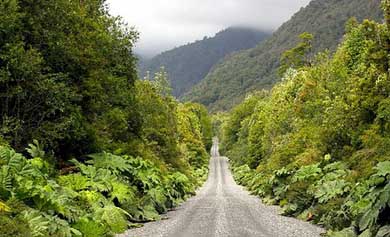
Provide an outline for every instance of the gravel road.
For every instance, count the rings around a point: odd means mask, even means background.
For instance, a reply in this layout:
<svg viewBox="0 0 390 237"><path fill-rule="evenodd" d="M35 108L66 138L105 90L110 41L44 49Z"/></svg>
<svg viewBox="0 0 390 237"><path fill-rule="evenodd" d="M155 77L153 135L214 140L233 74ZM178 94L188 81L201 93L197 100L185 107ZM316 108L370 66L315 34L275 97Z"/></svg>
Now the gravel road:
<svg viewBox="0 0 390 237"><path fill-rule="evenodd" d="M280 216L278 213L280 208L272 206L267 206L261 203L260 199L250 195L244 188L236 184L228 167L228 159L225 157L220 157L218 150L218 142L215 138L213 147L211 151L212 157L210 161L210 171L208 179L204 186L197 193L197 195L191 198L179 207L165 215L161 221L153 222L145 224L142 228L132 229L117 237L253 237L316 237L325 231L318 227L302 221L292 218Z"/></svg>

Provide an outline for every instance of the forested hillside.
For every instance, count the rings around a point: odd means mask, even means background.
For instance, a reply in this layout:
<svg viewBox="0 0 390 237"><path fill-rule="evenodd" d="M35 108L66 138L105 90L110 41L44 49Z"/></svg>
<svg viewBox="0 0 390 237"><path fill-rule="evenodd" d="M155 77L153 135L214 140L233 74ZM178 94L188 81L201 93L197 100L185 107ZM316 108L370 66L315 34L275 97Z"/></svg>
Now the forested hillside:
<svg viewBox="0 0 390 237"><path fill-rule="evenodd" d="M281 205L284 214L323 225L330 230L328 236L341 237L371 236L385 237L390 235L390 101L390 64L390 1L383 1L386 9L386 24L365 19L361 24L353 20L348 23L346 36L334 55L327 52L317 54L309 64L303 56L310 51L310 34L303 34L299 45L285 53L282 68L288 68L284 74L282 81L270 91L259 91L249 96L225 118L220 116L218 121L222 121L222 139L225 152L234 165L235 178L239 183L247 186L252 193L263 198L264 203Z"/></svg>
<svg viewBox="0 0 390 237"><path fill-rule="evenodd" d="M139 67L141 77L145 77L147 70L152 74L159 71L163 66L168 73L173 90L175 96L180 97L205 77L213 66L227 55L235 51L251 48L255 46L269 35L269 33L251 29L236 27L232 27L217 33L214 37L208 38L206 37L202 40L179 47L163 53L149 60L142 62Z"/></svg>
<svg viewBox="0 0 390 237"><path fill-rule="evenodd" d="M178 103L170 94L166 74L158 72L151 81L138 81L132 48L138 34L124 25L120 19L109 16L105 1L53 0L37 1L15 0L0 1L0 230L0 236L9 237L49 236L66 237L76 236L101 237L123 232L136 223L159 219L159 215L186 199L203 181L207 174L208 152L211 146L211 124L206 110L202 105L188 103L184 104Z"/></svg>
<svg viewBox="0 0 390 237"><path fill-rule="evenodd" d="M268 39L252 49L232 54L214 67L205 79L184 96L185 100L200 102L213 111L224 110L228 110L234 105L242 101L247 93L256 89L269 89L281 79L277 74L277 70L281 53L296 44L298 36L305 31L314 34L313 54L326 49L334 50L339 43L344 32L344 26L347 20L351 17L355 17L359 20L368 19L381 20L382 16L379 5L380 0L313 0L307 7L303 8L284 24Z"/></svg>

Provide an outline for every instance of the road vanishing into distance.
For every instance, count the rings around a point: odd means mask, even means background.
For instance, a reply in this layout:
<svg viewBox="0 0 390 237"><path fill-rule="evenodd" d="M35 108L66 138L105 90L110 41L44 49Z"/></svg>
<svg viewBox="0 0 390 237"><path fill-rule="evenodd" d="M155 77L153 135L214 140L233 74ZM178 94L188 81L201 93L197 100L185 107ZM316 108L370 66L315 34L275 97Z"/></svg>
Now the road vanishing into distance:
<svg viewBox="0 0 390 237"><path fill-rule="evenodd" d="M267 206L261 203L260 199L251 195L242 187L236 184L229 169L228 158L219 156L218 142L215 138L214 143L211 150L210 169L208 180L195 196L190 199L174 210L165 215L161 221L146 223L142 228L132 229L117 237L253 237L316 237L325 231L321 228L294 218L285 217L278 214L280 209L274 206Z"/></svg>

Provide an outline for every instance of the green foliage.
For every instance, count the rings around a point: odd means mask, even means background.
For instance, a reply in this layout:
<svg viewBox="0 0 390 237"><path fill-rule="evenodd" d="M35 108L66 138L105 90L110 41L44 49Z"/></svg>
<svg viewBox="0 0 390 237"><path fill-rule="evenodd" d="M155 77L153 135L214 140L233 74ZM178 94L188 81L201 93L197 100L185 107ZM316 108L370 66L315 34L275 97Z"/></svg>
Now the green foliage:
<svg viewBox="0 0 390 237"><path fill-rule="evenodd" d="M298 36L304 32L308 32L314 36L313 42L312 55L327 49L333 52L337 47L342 39L345 30L344 25L351 17L355 17L359 22L364 19L381 20L383 15L380 8L380 0L369 1L365 0L356 0L352 1L344 0L313 0L306 7L299 10L290 20L286 22L269 37L252 49L245 50L229 55L215 65L203 80L192 88L184 97L185 100L202 103L208 107L212 112L229 110L241 102L246 96L246 94L258 90L271 88L282 79L278 75L278 69L281 63L280 59L283 52L294 47L298 41Z"/></svg>
<svg viewBox="0 0 390 237"><path fill-rule="evenodd" d="M309 54L312 48L313 35L309 33L305 32L306 33L302 33L299 37L301 41L297 46L291 49L286 51L282 54L281 59L279 70L279 75L283 76L289 68L298 69L304 66L309 66L310 64L308 57Z"/></svg>
<svg viewBox="0 0 390 237"><path fill-rule="evenodd" d="M180 147L182 153L187 157L189 164L196 168L200 169L208 165L208 150L211 149L212 134L211 119L208 117L206 108L202 105L189 103L179 105L177 112L178 121L179 139L182 145Z"/></svg>
<svg viewBox="0 0 390 237"><path fill-rule="evenodd" d="M322 172L320 168L319 169L319 164L313 164L315 165L311 165L302 167L297 171L296 172L292 179L292 182L302 181L313 180L313 179L315 180L321 173Z"/></svg>
<svg viewBox="0 0 390 237"><path fill-rule="evenodd" d="M135 118L134 83L136 78L135 59L132 55L132 47L137 37L137 33L123 24L120 19L109 15L104 1L91 1L80 3L79 1L55 0L44 1L37 3L21 0L9 0L0 2L0 35L0 89L2 96L0 100L1 124L0 134L14 147L20 152L34 138L55 152L59 160L94 152L101 152L101 135L116 142L126 140L135 134L139 123ZM126 126L120 126L121 132L115 130L118 123L113 123L104 119L112 115L112 111L117 111L126 122Z"/></svg>
<svg viewBox="0 0 390 237"><path fill-rule="evenodd" d="M95 218L106 225L115 233L120 233L124 232L127 228L128 224L126 219L126 215L130 215L127 212L122 209L111 204L99 209L96 213L96 217Z"/></svg>
<svg viewBox="0 0 390 237"><path fill-rule="evenodd" d="M194 186L201 184L192 182L186 175L178 171L165 174L153 162L138 158L134 158L127 156L119 156L108 153L89 155L91 159L83 163L73 159L75 165L73 173L50 178L47 173L42 172L38 167L30 165L29 160L9 148L0 147L1 169L0 173L1 181L0 197L7 202L15 198L31 206L20 212L5 202L0 202L0 216L6 221L7 229L19 221L25 221L32 236L47 236L51 235L64 237L85 235L98 236L110 236L115 233L125 232L129 225L129 221L145 221L158 219L160 213L164 213L170 208L185 200L187 196L194 193ZM13 233L16 237L19 232Z"/></svg>
<svg viewBox="0 0 390 237"><path fill-rule="evenodd" d="M44 158L45 156L45 152L40 145L38 141L34 139L33 142L33 144L29 144L29 148L26 149L27 151L31 156L32 157Z"/></svg>
<svg viewBox="0 0 390 237"><path fill-rule="evenodd" d="M124 231L135 223L159 219L161 215L184 200L205 180L212 134L211 121L205 108L196 104L181 104L170 95L167 73L163 72L157 73L153 81L138 81L136 73L136 61L132 53L132 47L138 36L137 32L123 24L121 18L109 16L106 1L51 0L34 2L22 0L0 1L0 204L0 236L52 236L59 237L82 236L113 236Z"/></svg>
<svg viewBox="0 0 390 237"><path fill-rule="evenodd" d="M390 93L388 69L389 56L386 43L389 38L389 30L386 24L365 20L360 24L351 22L343 41L332 56L327 52L318 54L310 64L288 69L282 82L275 86L269 94L265 93L248 98L232 110L221 126L223 147L235 166L234 171L237 182L248 187L251 192L263 198L264 202L282 206L284 214L319 223L329 229L329 236L388 236L390 201L390 154L389 145L390 140L388 112L388 97Z"/></svg>
<svg viewBox="0 0 390 237"><path fill-rule="evenodd" d="M31 231L31 235L34 237L45 236L45 233L47 233L49 228L49 222L37 211L30 211L32 212L24 211L26 212L22 213L23 218L27 223Z"/></svg>
<svg viewBox="0 0 390 237"><path fill-rule="evenodd" d="M100 224L97 222L84 217L85 218L82 218L77 222L73 225L73 227L79 230L83 233L84 236L93 237L98 237L107 235L107 231L105 226Z"/></svg>

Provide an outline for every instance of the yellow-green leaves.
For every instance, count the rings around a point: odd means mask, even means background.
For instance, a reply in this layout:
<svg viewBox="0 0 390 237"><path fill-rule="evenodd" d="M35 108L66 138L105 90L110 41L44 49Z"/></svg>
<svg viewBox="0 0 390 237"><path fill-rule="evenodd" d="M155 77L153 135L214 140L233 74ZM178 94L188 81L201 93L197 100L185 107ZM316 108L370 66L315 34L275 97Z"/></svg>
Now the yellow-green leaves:
<svg viewBox="0 0 390 237"><path fill-rule="evenodd" d="M0 213L3 212L10 212L11 210L11 208L5 203L1 201L0 202Z"/></svg>
<svg viewBox="0 0 390 237"><path fill-rule="evenodd" d="M234 164L241 167L235 169L236 179L242 184L247 185L252 192L261 196L269 203L283 205L285 214L303 217L309 214L312 220L336 231L330 236L373 236L389 222L387 216L390 193L389 187L390 165L389 101L390 89L388 81L388 69L389 55L387 45L389 30L384 24L365 19L361 24L355 23L349 25L348 32L333 56L326 52L319 55L311 63L304 63L305 54L310 48L311 35L304 36L302 43L285 54L284 59L299 68L287 70L284 80L273 88L268 96L253 96L248 98L230 112L222 127L224 131L222 142ZM389 1L383 1L384 7Z"/></svg>

